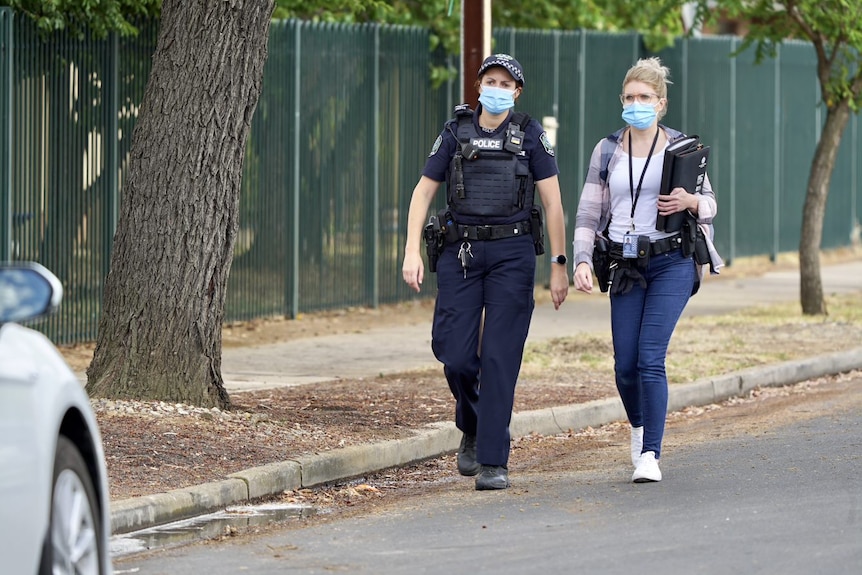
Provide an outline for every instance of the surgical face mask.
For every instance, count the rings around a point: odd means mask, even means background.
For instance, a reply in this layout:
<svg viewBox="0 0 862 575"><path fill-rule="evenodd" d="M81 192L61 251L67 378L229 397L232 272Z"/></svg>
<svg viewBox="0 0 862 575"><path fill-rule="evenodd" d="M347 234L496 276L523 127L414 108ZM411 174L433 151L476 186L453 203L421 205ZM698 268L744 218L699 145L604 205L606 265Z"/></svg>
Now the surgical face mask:
<svg viewBox="0 0 862 575"><path fill-rule="evenodd" d="M478 99L485 110L492 114L500 114L514 107L514 97L515 91L506 89L488 86L483 86Z"/></svg>
<svg viewBox="0 0 862 575"><path fill-rule="evenodd" d="M636 102L623 108L622 118L626 123L639 130L644 130L650 127L658 116L654 105L646 105Z"/></svg>

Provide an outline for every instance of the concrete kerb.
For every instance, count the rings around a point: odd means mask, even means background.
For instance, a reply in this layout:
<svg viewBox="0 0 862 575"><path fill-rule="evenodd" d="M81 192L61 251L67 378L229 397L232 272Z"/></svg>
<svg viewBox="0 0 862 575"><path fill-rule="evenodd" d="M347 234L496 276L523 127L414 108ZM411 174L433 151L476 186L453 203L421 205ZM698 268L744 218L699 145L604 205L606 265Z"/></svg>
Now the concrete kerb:
<svg viewBox="0 0 862 575"><path fill-rule="evenodd" d="M122 534L200 515L216 509L221 509L233 503L248 501L248 487L241 479L226 479L192 487L111 503L111 534Z"/></svg>
<svg viewBox="0 0 862 575"><path fill-rule="evenodd" d="M111 534L123 534L213 512L232 505L247 504L260 498L306 487L311 487L346 479L439 456L457 450L461 433L450 422L430 425L417 431L413 437L345 448L253 468L233 474L224 480L153 495L111 502ZM756 388L787 385L818 377L862 369L862 347L854 350L748 369L687 384L670 385L669 412L696 405L706 405L745 394ZM513 437L521 437L533 433L547 435L625 420L625 414L618 397L588 402L513 414L510 430Z"/></svg>
<svg viewBox="0 0 862 575"><path fill-rule="evenodd" d="M694 405L703 405L720 402L732 397L744 395L757 388L790 385L822 376L843 373L862 368L862 348L799 360L795 360L747 369L723 375L702 379L687 385L671 386L668 411L673 411Z"/></svg>
<svg viewBox="0 0 862 575"><path fill-rule="evenodd" d="M280 494L285 491L321 485L438 456L456 450L462 436L452 422L432 424L416 431L414 436L371 444L351 446L319 454L300 457L296 459L264 465L232 474L224 480L147 496L119 501L111 503L111 531L115 536L209 513L234 505L247 504L264 497Z"/></svg>
<svg viewBox="0 0 862 575"><path fill-rule="evenodd" d="M513 414L512 421L510 425L510 432L513 437L521 437L534 433L542 435L549 435L582 429L624 419L625 414L621 401L617 398L608 398L577 404L567 405Z"/></svg>

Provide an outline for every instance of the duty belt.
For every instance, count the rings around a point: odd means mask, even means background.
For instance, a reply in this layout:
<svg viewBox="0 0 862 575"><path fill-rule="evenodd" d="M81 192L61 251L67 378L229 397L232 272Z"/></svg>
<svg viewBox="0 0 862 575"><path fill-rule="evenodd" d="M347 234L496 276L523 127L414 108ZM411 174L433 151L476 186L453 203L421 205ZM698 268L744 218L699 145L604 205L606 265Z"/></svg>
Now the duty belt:
<svg viewBox="0 0 862 575"><path fill-rule="evenodd" d="M682 239L679 233L675 234L675 235L655 240L650 243L650 249L651 255L659 255L681 248ZM620 243L611 241L611 249L616 253L622 253L622 244Z"/></svg>
<svg viewBox="0 0 862 575"><path fill-rule="evenodd" d="M522 221L510 224L490 225L465 225L457 224L454 226L457 232L458 240L490 240L501 239L525 235L530 235L531 231L530 221Z"/></svg>

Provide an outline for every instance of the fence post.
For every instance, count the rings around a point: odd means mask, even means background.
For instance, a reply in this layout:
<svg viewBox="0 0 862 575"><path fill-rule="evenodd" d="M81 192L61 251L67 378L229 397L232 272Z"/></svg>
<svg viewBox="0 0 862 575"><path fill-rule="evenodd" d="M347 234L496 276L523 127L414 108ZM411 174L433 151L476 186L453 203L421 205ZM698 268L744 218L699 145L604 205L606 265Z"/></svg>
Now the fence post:
<svg viewBox="0 0 862 575"><path fill-rule="evenodd" d="M736 186L737 132L736 128L737 122L737 57L732 57L730 63L730 79L729 86L730 108L730 206L731 215L730 226L730 243L728 264L736 259L736 231L737 227ZM731 53L736 52L738 40L734 37L731 41Z"/></svg>
<svg viewBox="0 0 862 575"><path fill-rule="evenodd" d="M780 71L781 65L781 43L776 45L776 52L773 59L774 67L774 96L773 135L774 170L773 175L773 244L772 253L770 258L773 262L777 262L780 246L781 202L781 164L780 160L781 148L781 117L782 113L781 104L781 91L780 87L781 79Z"/></svg>
<svg viewBox="0 0 862 575"><path fill-rule="evenodd" d="M106 163L105 170L107 181L107 187L105 213L105 222L103 229L102 277L106 278L110 270L110 258L112 250L113 237L118 225L119 199L119 84L119 42L117 33L113 32L109 34L108 45L108 57L107 76L105 84L108 91L106 105L107 113L105 147Z"/></svg>
<svg viewBox="0 0 862 575"><path fill-rule="evenodd" d="M292 268L292 273L288 275L293 281L285 283L288 289L289 315L293 320L299 315L299 278L300 208L301 182L300 172L301 164L300 148L301 110L301 64L302 60L301 43L302 23L297 21L296 25L295 48L294 85L294 119L293 126L294 130L293 149L294 170L293 193L293 208L292 243L291 256L289 264Z"/></svg>
<svg viewBox="0 0 862 575"><path fill-rule="evenodd" d="M586 173L585 159L585 130L586 108L586 76L587 72L586 67L586 30L582 28L579 31L580 48L578 56L578 71L579 75L578 84L579 91L578 98L578 148L579 152L578 157L578 174L582 175ZM580 190L578 193L578 199L580 199Z"/></svg>
<svg viewBox="0 0 862 575"><path fill-rule="evenodd" d="M371 243L372 247L371 286L371 308L379 308L380 242L376 239L381 229L380 218L380 159L379 155L380 143L380 64L381 57L380 50L380 24L374 24L373 85L374 87L372 109L373 122L372 133L374 156L373 170L372 227L374 239Z"/></svg>
<svg viewBox="0 0 862 575"><path fill-rule="evenodd" d="M850 132L851 138L851 188L850 192L851 196L850 225L851 234L849 244L851 247L855 247L860 240L860 220L858 212L859 206L858 201L860 178L860 163L859 156L862 152L859 148L860 139L860 135L858 127L860 111L851 117L851 128Z"/></svg>
<svg viewBox="0 0 862 575"><path fill-rule="evenodd" d="M12 76L13 60L13 12L7 8L0 8L0 261L12 260L12 223L11 219L12 181L12 114L13 80Z"/></svg>
<svg viewBox="0 0 862 575"><path fill-rule="evenodd" d="M684 80L681 85L682 96L681 111L682 124L681 129L684 133L690 133L689 122L689 92L688 88L689 84L688 79L689 66L688 55L689 41L688 37L684 37L681 41L681 57L682 77Z"/></svg>

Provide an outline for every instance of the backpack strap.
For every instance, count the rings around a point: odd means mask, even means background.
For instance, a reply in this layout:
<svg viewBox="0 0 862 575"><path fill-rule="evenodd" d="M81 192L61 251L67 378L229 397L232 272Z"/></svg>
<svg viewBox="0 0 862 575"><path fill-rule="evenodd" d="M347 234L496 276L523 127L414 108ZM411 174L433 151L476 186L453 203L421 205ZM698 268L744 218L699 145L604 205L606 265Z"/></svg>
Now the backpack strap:
<svg viewBox="0 0 862 575"><path fill-rule="evenodd" d="M617 141L612 139L613 135L610 135L601 141L600 155L600 166L599 177L603 185L606 186L607 184L609 173L609 162L615 151L617 146Z"/></svg>

